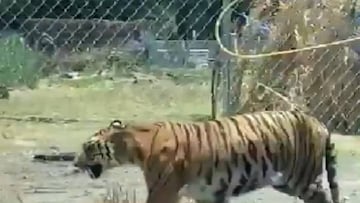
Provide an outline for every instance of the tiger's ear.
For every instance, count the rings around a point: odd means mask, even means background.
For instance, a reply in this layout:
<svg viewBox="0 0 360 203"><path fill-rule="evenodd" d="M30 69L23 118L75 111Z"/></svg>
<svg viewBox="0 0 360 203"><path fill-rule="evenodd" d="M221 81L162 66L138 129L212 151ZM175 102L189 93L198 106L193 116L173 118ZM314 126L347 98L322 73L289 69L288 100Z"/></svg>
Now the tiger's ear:
<svg viewBox="0 0 360 203"><path fill-rule="evenodd" d="M110 127L113 127L119 129L124 129L126 126L124 123L119 120L114 120L110 123Z"/></svg>

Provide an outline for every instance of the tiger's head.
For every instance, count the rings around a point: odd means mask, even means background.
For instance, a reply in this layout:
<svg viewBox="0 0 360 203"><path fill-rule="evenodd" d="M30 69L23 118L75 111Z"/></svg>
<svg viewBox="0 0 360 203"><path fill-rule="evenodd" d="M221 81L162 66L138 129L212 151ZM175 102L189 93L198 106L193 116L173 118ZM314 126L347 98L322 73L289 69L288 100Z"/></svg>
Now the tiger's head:
<svg viewBox="0 0 360 203"><path fill-rule="evenodd" d="M92 179L99 178L105 170L131 162L131 158L132 154L131 149L128 148L133 145L131 145L131 136L134 132L130 129L119 120L113 120L108 127L99 130L86 141L82 145L82 149L79 155L75 158L74 162L74 166L78 168L83 171L86 171Z"/></svg>

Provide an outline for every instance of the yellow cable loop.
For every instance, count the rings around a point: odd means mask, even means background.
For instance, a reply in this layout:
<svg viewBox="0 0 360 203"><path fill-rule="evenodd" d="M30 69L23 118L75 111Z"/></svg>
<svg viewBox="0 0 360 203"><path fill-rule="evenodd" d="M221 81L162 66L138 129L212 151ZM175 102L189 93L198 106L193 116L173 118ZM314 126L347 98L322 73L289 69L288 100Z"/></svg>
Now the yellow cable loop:
<svg viewBox="0 0 360 203"><path fill-rule="evenodd" d="M232 56L234 56L245 59L250 59L267 57L272 56L282 55L301 52L306 51L317 49L325 48L327 47L339 45L351 42L358 40L360 40L360 36L332 42L311 46L306 47L302 48L289 50L270 52L271 53L253 54L239 54L231 51L227 48L224 45L221 41L220 32L220 24L225 14L231 9L232 5L233 7L236 3L244 1L242 0L235 0L228 5L227 5L223 11L222 11L217 19L215 26L215 37L217 42L220 46L221 49L228 54Z"/></svg>

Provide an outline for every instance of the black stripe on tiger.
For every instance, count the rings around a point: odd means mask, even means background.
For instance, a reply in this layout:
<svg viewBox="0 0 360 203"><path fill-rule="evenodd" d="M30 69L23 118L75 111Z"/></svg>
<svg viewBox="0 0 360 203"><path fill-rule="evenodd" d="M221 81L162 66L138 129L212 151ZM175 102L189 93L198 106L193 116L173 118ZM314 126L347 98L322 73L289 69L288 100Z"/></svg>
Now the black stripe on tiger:
<svg viewBox="0 0 360 203"><path fill-rule="evenodd" d="M125 125L119 121L115 121L106 128L99 130L90 140L84 142L84 149L77 158L76 165L81 168L89 168L97 173L95 178L99 177L102 172L112 167L119 166L129 163L138 166L143 172L149 193L146 203L178 203L179 196L187 196L196 200L217 203L227 203L232 196L237 196L266 186L270 186L279 191L292 196L296 196L308 203L339 203L339 186L336 180L336 162L335 145L331 142L330 134L325 125L313 117L299 111L268 111L243 114L201 122L193 122L183 123L166 121L154 123L133 124ZM322 165L324 160L327 176L331 191L329 195L325 189L321 187L323 170ZM94 156L100 153L105 155Z"/></svg>

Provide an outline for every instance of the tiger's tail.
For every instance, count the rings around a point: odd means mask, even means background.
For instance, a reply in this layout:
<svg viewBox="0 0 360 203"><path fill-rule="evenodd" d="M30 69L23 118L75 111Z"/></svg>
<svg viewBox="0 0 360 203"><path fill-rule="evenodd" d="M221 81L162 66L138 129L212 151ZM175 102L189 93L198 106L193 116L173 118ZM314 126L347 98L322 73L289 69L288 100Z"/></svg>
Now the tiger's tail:
<svg viewBox="0 0 360 203"><path fill-rule="evenodd" d="M337 171L336 167L337 163L337 156L335 150L335 144L331 142L331 136L329 132L329 135L326 140L325 153L325 165L327 173L327 178L329 185L332 199L334 203L340 203L339 194L339 187L337 179L336 181Z"/></svg>

